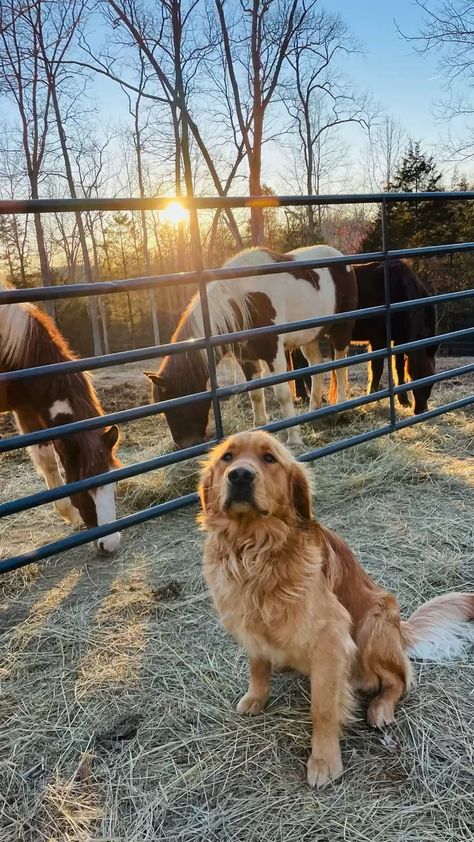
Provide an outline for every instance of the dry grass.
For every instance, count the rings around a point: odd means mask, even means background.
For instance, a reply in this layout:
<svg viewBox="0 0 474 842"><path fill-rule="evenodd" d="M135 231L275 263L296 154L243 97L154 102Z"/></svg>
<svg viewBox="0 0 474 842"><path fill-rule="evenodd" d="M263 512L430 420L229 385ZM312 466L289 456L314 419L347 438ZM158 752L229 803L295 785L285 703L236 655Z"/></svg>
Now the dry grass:
<svg viewBox="0 0 474 842"><path fill-rule="evenodd" d="M365 725L363 708L342 741L346 775L324 792L309 792L304 780L310 737L308 681L291 675L276 676L268 712L250 721L241 719L233 709L246 684L246 662L240 650L220 629L205 594L200 573L201 537L188 510L128 531L120 555L114 560L99 559L91 548L79 548L39 567L3 577L0 604L2 640L0 715L0 835L3 842L121 841L221 842L365 840L369 842L441 842L473 839L472 810L474 711L472 662L416 666L417 684L401 708L395 726L380 734ZM473 589L473 552L474 418L464 411L315 462L316 514L349 541L370 573L399 594L404 613L431 596L452 589ZM120 513L194 487L194 467L185 465L125 482L119 496ZM48 506L5 521L1 538L4 555L67 532ZM124 428L123 459L128 463L166 450L170 444L163 424L153 418ZM310 447L385 422L386 409L368 408L338 422L304 430L305 442ZM2 462L2 497L17 496L40 486L22 458L8 456ZM249 420L246 406L239 399L225 405L226 424L242 427ZM468 384L452 384L434 393L434 402L466 393ZM131 376L122 394L132 405L135 386ZM103 390L106 402L119 399Z"/></svg>

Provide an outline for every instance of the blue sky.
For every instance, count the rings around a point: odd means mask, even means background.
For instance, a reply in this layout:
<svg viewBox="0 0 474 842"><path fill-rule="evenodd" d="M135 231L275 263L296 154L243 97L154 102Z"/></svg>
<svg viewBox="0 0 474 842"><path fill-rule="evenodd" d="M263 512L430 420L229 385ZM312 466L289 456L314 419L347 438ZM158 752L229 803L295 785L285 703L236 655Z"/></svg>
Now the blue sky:
<svg viewBox="0 0 474 842"><path fill-rule="evenodd" d="M363 55L352 57L350 68L354 83L372 91L376 100L400 122L410 136L428 144L435 143L439 140L445 128L437 122L433 114L433 107L440 94L440 87L443 81L437 66L437 57L433 54L418 55L414 53L413 45L402 38L397 30L396 23L405 34L415 35L423 22L422 10L411 0L331 0L325 6L333 12L338 12L362 47Z"/></svg>

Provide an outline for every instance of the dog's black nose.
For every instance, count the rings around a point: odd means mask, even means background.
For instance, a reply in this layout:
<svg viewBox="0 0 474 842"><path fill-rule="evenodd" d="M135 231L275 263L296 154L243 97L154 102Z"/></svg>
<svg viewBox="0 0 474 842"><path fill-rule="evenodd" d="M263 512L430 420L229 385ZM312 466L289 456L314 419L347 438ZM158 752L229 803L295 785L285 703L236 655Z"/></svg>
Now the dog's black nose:
<svg viewBox="0 0 474 842"><path fill-rule="evenodd" d="M255 472L249 468L243 467L238 467L231 470L228 475L228 479L231 484L240 485L249 485L254 482L255 476Z"/></svg>

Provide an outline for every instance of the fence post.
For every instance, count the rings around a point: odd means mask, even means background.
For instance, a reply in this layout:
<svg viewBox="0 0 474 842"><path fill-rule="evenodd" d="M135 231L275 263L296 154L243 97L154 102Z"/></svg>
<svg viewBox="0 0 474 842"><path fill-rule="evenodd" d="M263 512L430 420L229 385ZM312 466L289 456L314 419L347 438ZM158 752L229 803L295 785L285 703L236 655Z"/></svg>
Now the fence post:
<svg viewBox="0 0 474 842"><path fill-rule="evenodd" d="M217 394L217 374L214 349L210 342L210 338L212 335L212 328L210 320L209 305L207 293L207 285L205 281L201 276L198 284L205 339L211 389L216 432L216 437L219 441L224 437L220 404L220 400ZM203 269L202 249L200 241L197 248L195 243L192 252L192 256L195 269L201 273ZM198 217L197 209L190 207L190 215L195 215L194 226L195 230L199 232Z"/></svg>
<svg viewBox="0 0 474 842"><path fill-rule="evenodd" d="M385 318L385 322L387 349L388 382L389 388L390 416L390 424L392 431L396 431L396 418L393 373L393 352L392 347L391 314L390 275L388 261L388 235L387 206L385 194L382 198L381 226L382 238L382 245L384 269Z"/></svg>

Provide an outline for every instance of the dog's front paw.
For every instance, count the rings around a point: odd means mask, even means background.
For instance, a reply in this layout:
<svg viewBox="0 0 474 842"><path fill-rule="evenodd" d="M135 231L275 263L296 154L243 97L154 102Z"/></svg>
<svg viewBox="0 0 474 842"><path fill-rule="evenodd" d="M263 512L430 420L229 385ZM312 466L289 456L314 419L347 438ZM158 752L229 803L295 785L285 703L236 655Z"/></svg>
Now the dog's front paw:
<svg viewBox="0 0 474 842"><path fill-rule="evenodd" d="M317 757L312 754L308 760L307 769L307 779L310 787L322 788L331 780L338 778L342 774L343 769L339 746L325 756Z"/></svg>
<svg viewBox="0 0 474 842"><path fill-rule="evenodd" d="M263 711L265 704L265 699L258 698L247 692L240 700L236 709L239 714L244 715L257 715Z"/></svg>

